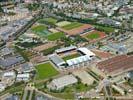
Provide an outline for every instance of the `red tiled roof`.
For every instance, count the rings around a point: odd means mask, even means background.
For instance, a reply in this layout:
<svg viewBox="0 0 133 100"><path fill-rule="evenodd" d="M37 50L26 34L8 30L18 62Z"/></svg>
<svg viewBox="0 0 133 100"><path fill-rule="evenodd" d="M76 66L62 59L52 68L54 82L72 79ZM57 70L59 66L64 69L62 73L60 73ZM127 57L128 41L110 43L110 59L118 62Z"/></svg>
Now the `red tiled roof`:
<svg viewBox="0 0 133 100"><path fill-rule="evenodd" d="M99 69L103 71L103 70L108 73L116 72L118 70L126 71L127 70L133 68L133 56L121 55L119 56L117 56L104 61L98 63L97 66Z"/></svg>

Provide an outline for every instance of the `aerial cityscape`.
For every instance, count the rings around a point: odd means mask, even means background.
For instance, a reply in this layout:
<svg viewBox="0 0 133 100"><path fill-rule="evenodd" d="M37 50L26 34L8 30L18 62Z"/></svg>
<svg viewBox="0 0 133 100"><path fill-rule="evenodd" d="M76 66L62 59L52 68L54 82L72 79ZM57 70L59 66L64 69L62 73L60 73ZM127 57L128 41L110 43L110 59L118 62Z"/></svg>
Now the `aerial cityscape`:
<svg viewBox="0 0 133 100"><path fill-rule="evenodd" d="M0 0L0 100L133 100L133 0Z"/></svg>

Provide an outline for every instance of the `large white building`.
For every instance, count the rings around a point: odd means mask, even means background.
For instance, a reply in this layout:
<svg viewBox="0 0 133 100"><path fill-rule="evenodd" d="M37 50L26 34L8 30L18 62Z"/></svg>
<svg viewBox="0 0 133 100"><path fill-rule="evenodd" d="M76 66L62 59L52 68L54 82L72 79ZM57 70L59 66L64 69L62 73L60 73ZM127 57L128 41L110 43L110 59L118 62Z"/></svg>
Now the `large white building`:
<svg viewBox="0 0 133 100"><path fill-rule="evenodd" d="M52 80L52 82L47 86L51 89L56 90L60 90L64 88L66 86L71 85L75 83L77 83L78 80L72 75L65 75L65 76Z"/></svg>
<svg viewBox="0 0 133 100"><path fill-rule="evenodd" d="M19 81L29 81L30 77L30 74L28 73L24 74L18 74L16 80Z"/></svg>

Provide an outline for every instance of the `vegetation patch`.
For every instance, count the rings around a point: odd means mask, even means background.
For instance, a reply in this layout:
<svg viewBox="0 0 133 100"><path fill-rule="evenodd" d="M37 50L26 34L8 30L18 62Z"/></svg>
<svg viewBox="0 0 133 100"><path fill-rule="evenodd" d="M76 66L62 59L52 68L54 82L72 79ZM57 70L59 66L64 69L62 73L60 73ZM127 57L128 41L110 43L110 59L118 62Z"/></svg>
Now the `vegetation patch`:
<svg viewBox="0 0 133 100"><path fill-rule="evenodd" d="M114 32L116 30L114 28L106 26L101 26L95 25L95 26L97 30L102 31L108 33Z"/></svg>
<svg viewBox="0 0 133 100"><path fill-rule="evenodd" d="M64 61L75 58L80 56L81 55L77 53L75 54L74 54L63 57L63 60L66 60Z"/></svg>

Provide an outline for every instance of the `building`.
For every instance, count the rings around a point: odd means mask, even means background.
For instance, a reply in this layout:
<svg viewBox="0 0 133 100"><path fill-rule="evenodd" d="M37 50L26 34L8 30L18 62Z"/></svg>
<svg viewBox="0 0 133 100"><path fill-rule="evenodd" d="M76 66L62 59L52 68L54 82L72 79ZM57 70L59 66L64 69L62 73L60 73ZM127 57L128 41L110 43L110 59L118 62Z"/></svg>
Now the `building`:
<svg viewBox="0 0 133 100"><path fill-rule="evenodd" d="M11 68L12 67L16 66L16 65L21 63L24 62L24 58L20 56L12 56L7 58L3 59L5 58L0 58L0 67L3 69Z"/></svg>
<svg viewBox="0 0 133 100"><path fill-rule="evenodd" d="M14 71L9 71L11 72L6 72L3 74L3 78L15 78L16 76L16 75Z"/></svg>
<svg viewBox="0 0 133 100"><path fill-rule="evenodd" d="M59 78L52 80L52 82L47 86L51 89L56 90L60 90L69 85L71 85L77 83L78 80L72 75L67 75L63 76Z"/></svg>
<svg viewBox="0 0 133 100"><path fill-rule="evenodd" d="M18 70L17 68L18 73L28 73L34 70L33 64L29 62L28 62L21 64L19 68Z"/></svg>
<svg viewBox="0 0 133 100"><path fill-rule="evenodd" d="M13 50L10 48L4 47L6 48L1 49L0 52L1 57L5 57L4 58L13 54Z"/></svg>
<svg viewBox="0 0 133 100"><path fill-rule="evenodd" d="M16 80L19 81L29 81L30 79L30 74L28 73L24 73L26 74L18 74Z"/></svg>
<svg viewBox="0 0 133 100"><path fill-rule="evenodd" d="M118 56L113 57L103 61L97 63L97 65L96 65L98 69L99 69L103 72L109 75L114 76L118 75L119 74L133 70L133 56L122 55L118 55Z"/></svg>
<svg viewBox="0 0 133 100"><path fill-rule="evenodd" d="M63 64L65 64L65 61L56 54L53 54L49 56L49 58L54 64L60 68L64 67Z"/></svg>
<svg viewBox="0 0 133 100"><path fill-rule="evenodd" d="M0 82L0 92L4 91L6 87L6 85L4 83Z"/></svg>

